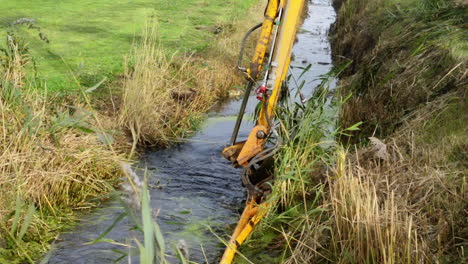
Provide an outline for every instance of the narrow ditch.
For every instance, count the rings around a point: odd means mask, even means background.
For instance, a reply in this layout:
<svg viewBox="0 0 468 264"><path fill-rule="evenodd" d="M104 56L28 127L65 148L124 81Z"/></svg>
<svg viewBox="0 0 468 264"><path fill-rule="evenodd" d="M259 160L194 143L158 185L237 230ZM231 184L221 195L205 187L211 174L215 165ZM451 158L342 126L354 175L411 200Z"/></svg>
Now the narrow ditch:
<svg viewBox="0 0 468 264"><path fill-rule="evenodd" d="M198 263L215 263L224 249L223 245L213 233L223 236L228 234L237 221L244 197L244 191L240 183L240 170L232 167L220 154L230 137L240 103L236 100L231 100L210 115L199 132L185 143L169 149L145 153L142 157L138 167L148 168L152 207L159 212L158 220L168 245L169 250L182 241L188 246L191 260ZM128 251L124 247L107 243L89 245L85 244L95 239L110 226L123 210L117 201L109 201L82 218L77 226L68 232L62 234L55 244L48 263L53 264L71 263L75 264L112 263L120 256L115 250ZM306 82L303 91L306 96L311 94L314 88L320 83L319 76L328 73L332 67L331 50L328 38L328 31L335 18L335 11L331 5L331 0L311 0L308 6L308 14L297 36L298 40L293 49L292 74L296 77L302 74L302 69L311 64L312 68L303 75L296 83ZM124 221L115 227L106 237L125 244L132 235L131 223ZM238 137L245 139L253 126L253 122L244 122ZM256 97L251 97L246 115L250 116L257 102ZM126 258L117 263L129 263ZM168 258L170 262L178 263L175 259ZM131 263L138 263L137 257Z"/></svg>

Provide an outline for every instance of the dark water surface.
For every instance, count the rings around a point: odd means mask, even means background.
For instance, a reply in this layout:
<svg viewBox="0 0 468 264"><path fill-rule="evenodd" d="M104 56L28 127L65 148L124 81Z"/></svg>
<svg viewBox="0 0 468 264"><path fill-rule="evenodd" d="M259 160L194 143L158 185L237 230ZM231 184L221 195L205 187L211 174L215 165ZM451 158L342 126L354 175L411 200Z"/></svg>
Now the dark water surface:
<svg viewBox="0 0 468 264"><path fill-rule="evenodd" d="M151 200L153 208L159 211L158 221L164 234L169 249L183 240L187 244L192 261L199 263L215 263L224 250L223 246L212 232L227 237L237 221L244 196L244 191L240 183L240 170L232 168L228 162L222 158L220 154L230 137L240 103L234 100L227 103L219 110L211 114L199 132L185 143L166 150L147 152L141 159L139 167L148 169L151 189ZM111 250L116 249L126 251L124 247L105 243L92 245L84 244L95 239L110 226L123 210L117 201L109 201L83 217L78 226L68 232L62 234L55 244L48 264L73 264L112 263L120 255ZM298 34L298 41L293 48L294 60L291 66L304 67L312 63L312 69L301 78L307 82L303 92L310 95L315 86L319 84L318 77L329 72L332 66L330 45L327 38L328 31L335 18L335 12L329 0L312 0L309 5L309 15ZM124 221L112 230L106 237L125 244L132 235L129 223ZM239 138L246 138L253 124L250 120L241 127ZM252 111L257 101L251 97L248 116ZM303 70L295 68L292 75L298 77ZM131 263L138 263L138 258L133 258ZM118 263L129 263L127 258ZM168 258L171 262L178 263L175 259Z"/></svg>

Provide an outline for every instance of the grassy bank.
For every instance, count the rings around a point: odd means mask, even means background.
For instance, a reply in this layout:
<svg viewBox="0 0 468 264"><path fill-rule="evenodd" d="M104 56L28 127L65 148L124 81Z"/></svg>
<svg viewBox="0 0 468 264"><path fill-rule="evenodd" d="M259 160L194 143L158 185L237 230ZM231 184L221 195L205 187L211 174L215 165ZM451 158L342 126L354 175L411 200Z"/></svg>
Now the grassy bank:
<svg viewBox="0 0 468 264"><path fill-rule="evenodd" d="M407 247L407 256L389 259L396 263L406 261L432 263L461 263L466 256L465 250L467 245L466 202L467 142L466 138L468 114L466 108L468 42L466 38L466 14L468 6L462 1L357 1L335 1L341 7L333 36L334 52L341 57L337 60L352 60L354 66L347 71L342 80L341 95L352 95L341 111L340 124L345 127L358 121L364 121L360 131L355 133L350 141L365 146L355 153L356 157L350 164L360 166L353 169L353 175L370 182L376 193L376 203L392 203L400 218L398 226L406 226L407 239L401 237L395 240L395 248ZM378 221L393 219L388 216ZM383 142L377 140L371 136L381 138ZM380 157L379 151L386 154Z"/></svg>
<svg viewBox="0 0 468 264"><path fill-rule="evenodd" d="M336 121L342 129L337 131L335 144L327 144L326 136L328 117L322 114L323 104L317 103L317 98L298 111L302 114L289 114L280 117L282 123L296 125L289 128L284 145L276 160L276 177L272 202L276 204L257 232L240 250L255 263L465 263L468 239L466 202L467 146L466 76L467 48L465 19L466 7L463 1L393 1L348 0L334 2L339 12L332 38L332 44L337 65L351 61L351 65L341 74L340 86L334 100L341 108ZM250 263L239 258L238 263Z"/></svg>
<svg viewBox="0 0 468 264"><path fill-rule="evenodd" d="M466 67L468 52L465 23L466 5L457 4L457 1L436 0L418 1L362 1L335 1L341 7L333 36L333 49L338 61L352 60L353 64L346 73L342 93L353 95L343 110L342 122L343 126L360 121L364 122L362 130L355 139L362 139L369 136L386 137L402 124L403 117L413 112L426 103L436 100L445 94L461 91L466 85ZM371 14L374 19L367 19Z"/></svg>
<svg viewBox="0 0 468 264"><path fill-rule="evenodd" d="M251 17L244 17L246 11L256 1L246 0L231 4L214 1L164 1L148 3L144 1L120 2L101 1L96 3L88 1L55 3L51 1L9 1L2 6L0 12L6 12L1 30L9 32L0 52L0 125L0 263L31 263L45 253L59 232L72 223L76 210L85 210L96 206L121 181L120 163L135 153L136 146L165 146L191 133L195 124L203 118L203 113L224 96L240 79L233 71L239 36L249 26ZM14 25L21 18L32 18L36 21L21 20Z"/></svg>
<svg viewBox="0 0 468 264"><path fill-rule="evenodd" d="M164 0L151 1L145 0L129 1L125 0L109 1L111 0L97 1L86 0L79 3L71 1L38 0L34 1L21 0L15 1L2 0L0 11L0 36L4 36L7 31L15 31L30 44L30 53L34 57L39 79L47 81L49 89L70 91L77 88L69 69L77 76L81 83L86 86L93 85L105 76L112 77L123 72L125 64L121 57L129 53L134 40L140 39L145 23L150 16L156 18L160 24L160 41L167 51L198 52L205 50L216 39L216 35L232 25L233 20L249 8L254 1L244 0L227 3L209 0L199 0L195 1L183 0L170 1Z"/></svg>
<svg viewBox="0 0 468 264"><path fill-rule="evenodd" d="M0 107L1 116L0 167L0 230L1 238L0 261L10 263L31 262L47 249L47 244L53 240L58 230L70 220L72 209L89 208L95 204L92 200L111 190L112 182L120 177L117 166L122 157L106 145L106 133L94 111L77 97L62 97L39 90L30 89L25 86L25 69L30 61L15 39L10 38L6 46L12 57L2 57Z"/></svg>

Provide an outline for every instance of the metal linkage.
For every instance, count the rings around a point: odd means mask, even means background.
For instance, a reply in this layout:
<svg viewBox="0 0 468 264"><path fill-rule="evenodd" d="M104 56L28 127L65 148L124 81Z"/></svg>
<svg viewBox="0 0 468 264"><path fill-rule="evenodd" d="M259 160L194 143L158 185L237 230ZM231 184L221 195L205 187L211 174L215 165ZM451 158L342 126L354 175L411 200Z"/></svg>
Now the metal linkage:
<svg viewBox="0 0 468 264"><path fill-rule="evenodd" d="M243 166L242 182L249 192L245 208L229 242L220 263L228 264L232 262L239 247L248 237L255 227L266 214L270 206L266 198L270 189L265 183L272 180L272 175L265 169L274 155L278 152L282 143L272 119L280 96L283 82L286 78L291 58L291 52L305 0L269 0L265 14L265 19L262 25L262 29L250 67L246 69L241 67L242 57L239 58L239 67L246 73L249 81L231 140L231 145L223 150L223 154L228 160L232 161L234 166ZM256 82L268 49L270 49L270 53L267 59L267 66L265 76L257 94L264 104L257 118L257 123L250 133L245 142L236 142L238 133L251 91ZM268 137L275 137L275 145L268 144ZM241 48L241 56L245 49ZM245 48L245 36L243 45ZM275 31L272 29L276 25Z"/></svg>

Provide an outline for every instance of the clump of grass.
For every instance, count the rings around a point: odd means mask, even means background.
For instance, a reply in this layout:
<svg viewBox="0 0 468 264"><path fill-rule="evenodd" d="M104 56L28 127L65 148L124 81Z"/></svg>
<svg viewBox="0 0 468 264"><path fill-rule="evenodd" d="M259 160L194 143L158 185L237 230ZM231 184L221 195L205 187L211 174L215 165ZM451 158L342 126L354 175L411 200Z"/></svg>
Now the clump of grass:
<svg viewBox="0 0 468 264"><path fill-rule="evenodd" d="M118 156L106 147L89 125L79 116L67 113L69 109L60 106L49 109L48 101L55 98L30 91L26 94L19 91L18 105L13 105L3 99L0 105L2 116L1 144L2 154L1 173L2 177L2 187L18 185L24 197L39 205L52 211L60 207L88 207L86 201L101 194L105 190L109 190L106 180L118 178L115 162L118 160ZM49 111L58 111L57 115Z"/></svg>
<svg viewBox="0 0 468 264"><path fill-rule="evenodd" d="M329 175L328 181L331 216L330 224L331 228L331 248L330 257L341 263L363 263L367 262L384 263L423 263L427 260L426 256L427 245L421 239L418 233L418 229L411 213L407 210L407 206L393 188L391 180L379 176L371 177L366 172L347 160L345 151L338 151L336 169L333 174Z"/></svg>
<svg viewBox="0 0 468 264"><path fill-rule="evenodd" d="M314 263L318 262L343 263L423 263L427 261L427 246L421 238L411 213L407 208L402 206L397 194L392 191L381 193L381 189L376 188L375 178L365 177L369 175L358 174L355 164L348 161L348 153L341 148L337 148L334 156L328 164L330 169L325 172L316 172L315 176L327 177L315 186L314 196L310 195L301 202L296 202L275 218L285 222L280 228L273 227L280 233L285 245L282 259L274 263ZM308 185L306 181L301 185Z"/></svg>
<svg viewBox="0 0 468 264"><path fill-rule="evenodd" d="M198 78L203 78L202 72L193 72L192 57L188 56L176 66L176 55L168 56L159 44L155 24L147 28L141 41L134 50L133 57L135 61L132 69L127 69L123 92L122 104L120 114L120 123L131 132L133 137L141 144L164 146L175 139L188 133L193 125L192 117L209 107L208 102L213 95L206 87L197 87L197 90L190 89L190 83L198 82Z"/></svg>
<svg viewBox="0 0 468 264"><path fill-rule="evenodd" d="M103 132L91 117L90 110L76 98L64 98L48 95L46 91L40 91L28 88L24 80L24 69L28 64L27 48L19 46L20 42L11 37L7 42L5 53L10 55L2 57L0 72L1 79L0 88L0 190L0 217L1 221L0 232L5 239L1 254L5 261L29 262L48 249L47 243L60 227L60 218L72 209L88 208L94 205L90 200L110 191L109 182L119 178L118 161L122 158L99 139ZM15 198L38 209L37 212L19 218L13 215L22 214ZM11 227L23 223L29 232ZM51 223L51 216L56 217Z"/></svg>
<svg viewBox="0 0 468 264"><path fill-rule="evenodd" d="M386 159L382 159L375 147L360 149L354 154L339 153L335 172L329 176L330 202L332 209L332 235L333 255L347 263L360 262L371 260L381 263L457 263L465 258L466 238L466 176L463 172L467 166L461 161L466 154L465 139L467 114L459 111L466 106L466 100L454 94L450 94L417 111L413 118L386 140Z"/></svg>
<svg viewBox="0 0 468 264"><path fill-rule="evenodd" d="M120 123L129 133L132 137L135 145L164 147L192 133L194 127L211 107L228 96L230 90L237 89L236 85L241 83L242 77L235 68L241 37L250 25L241 20L234 20L224 26L222 31L214 42L204 52L190 54L172 53L168 54L167 49L160 42L158 30L158 23L154 21L146 27L141 40L136 43L126 70L119 116ZM260 15L256 12L252 17L260 17ZM257 6L251 9L257 11Z"/></svg>

